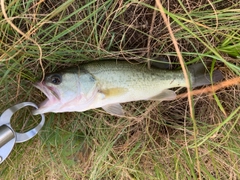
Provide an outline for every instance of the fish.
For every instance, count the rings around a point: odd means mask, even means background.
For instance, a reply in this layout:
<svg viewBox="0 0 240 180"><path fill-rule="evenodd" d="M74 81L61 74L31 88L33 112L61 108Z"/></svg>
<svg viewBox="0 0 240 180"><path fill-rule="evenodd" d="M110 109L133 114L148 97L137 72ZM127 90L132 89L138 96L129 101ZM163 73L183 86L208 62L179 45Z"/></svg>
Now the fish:
<svg viewBox="0 0 240 180"><path fill-rule="evenodd" d="M121 103L144 100L163 101L168 101L176 99L176 93L170 88L183 87L187 86L182 70L166 70L153 66L149 69L145 63L130 63L126 61L118 61L108 60L103 61L100 60L82 64L78 66L70 68L46 75L42 81L35 83L34 86L44 93L48 98L40 104L38 109L33 111L34 115L52 112L54 113L73 112L82 112L92 109L101 108L111 115L124 116L124 111L121 105ZM204 64L199 63L189 66L188 69L189 77L192 88L205 85L208 85L222 80L223 76L220 70L214 70L211 76Z"/></svg>

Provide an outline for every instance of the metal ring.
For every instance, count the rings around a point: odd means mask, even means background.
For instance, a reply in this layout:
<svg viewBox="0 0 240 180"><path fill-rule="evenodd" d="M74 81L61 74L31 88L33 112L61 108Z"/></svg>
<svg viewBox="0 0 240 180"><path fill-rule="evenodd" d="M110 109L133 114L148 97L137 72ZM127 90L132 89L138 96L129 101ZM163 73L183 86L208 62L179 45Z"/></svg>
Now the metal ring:
<svg viewBox="0 0 240 180"><path fill-rule="evenodd" d="M29 106L36 107L34 108L38 109L37 105L31 102L24 102L19 104L18 104L11 107L4 112L1 116L1 118L0 125L5 124L11 127L10 122L12 116L15 112L24 107ZM34 128L24 133L19 133L15 132L16 134L16 143L21 143L26 141L30 139L36 135L43 126L45 122L45 118L44 114L40 114L42 118L40 123Z"/></svg>

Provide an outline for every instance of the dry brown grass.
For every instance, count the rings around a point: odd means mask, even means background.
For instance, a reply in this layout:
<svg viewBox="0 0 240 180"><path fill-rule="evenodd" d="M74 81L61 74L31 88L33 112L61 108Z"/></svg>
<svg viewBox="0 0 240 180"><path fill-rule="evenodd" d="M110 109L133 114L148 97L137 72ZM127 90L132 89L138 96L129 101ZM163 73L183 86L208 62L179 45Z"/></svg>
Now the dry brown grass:
<svg viewBox="0 0 240 180"><path fill-rule="evenodd" d="M5 179L177 179L239 179L240 175L239 150L240 143L238 138L240 129L239 120L240 95L239 76L240 4L237 0L221 1L177 1L173 0L165 1L160 1L165 9L167 23L171 28L174 38L169 36L169 31L157 6L153 0L133 1L61 1L23 1L5 2L5 8L6 14L0 12L2 16L0 23L0 68L0 92L1 110L5 109L14 104L25 101L41 102L44 97L37 90L32 88L31 83L42 76L44 71L48 73L60 68L64 68L94 59L124 59L130 62L134 60L141 62L158 61L160 56L172 63L172 70L180 67L179 56L176 52L176 42L184 62L189 65L200 61L212 63L223 72L225 80L215 85L198 89L189 93L194 97L192 106L186 98L186 89L178 90L178 99L170 102L136 102L124 104L124 108L127 112L126 117L121 118L110 116L100 109L80 113L46 114L47 123L39 136L26 143L17 145L8 159L1 166L0 178ZM12 120L15 127L21 129L19 125L23 124L24 111L19 121L17 116ZM43 71L41 68L39 59L42 59ZM195 118L191 118L190 107L193 114ZM40 54L39 45L42 51L42 58Z"/></svg>

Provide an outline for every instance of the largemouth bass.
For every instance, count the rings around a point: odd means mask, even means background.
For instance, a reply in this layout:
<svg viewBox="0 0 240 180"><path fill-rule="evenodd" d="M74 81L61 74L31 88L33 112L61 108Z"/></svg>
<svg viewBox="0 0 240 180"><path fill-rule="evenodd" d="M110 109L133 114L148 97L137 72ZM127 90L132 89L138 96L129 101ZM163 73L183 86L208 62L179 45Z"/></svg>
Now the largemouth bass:
<svg viewBox="0 0 240 180"><path fill-rule="evenodd" d="M184 76L181 70L177 70L173 71L169 70L164 70L157 68L148 69L145 64L131 64L126 61L97 61L87 64L83 64L78 67L67 69L63 71L54 73L47 75L43 81L34 85L48 97L44 102L40 104L39 108L33 112L35 115L50 112L58 113L61 112L71 112L75 111L80 112L101 107L108 113L116 115L123 115L124 112L120 103L143 100L156 100L160 101L173 100L176 98L176 93L168 88L181 87L186 87L186 82ZM189 67L190 80L192 87L194 87L211 84L210 74L206 72L206 67L202 64L195 64ZM223 78L221 71L217 70L212 73L212 82L217 82Z"/></svg>

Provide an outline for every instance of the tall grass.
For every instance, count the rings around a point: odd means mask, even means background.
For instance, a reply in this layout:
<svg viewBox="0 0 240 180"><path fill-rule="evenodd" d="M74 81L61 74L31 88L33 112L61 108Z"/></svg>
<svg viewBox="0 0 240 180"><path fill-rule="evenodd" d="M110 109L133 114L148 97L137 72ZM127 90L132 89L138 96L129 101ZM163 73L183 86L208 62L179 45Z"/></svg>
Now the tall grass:
<svg viewBox="0 0 240 180"><path fill-rule="evenodd" d="M180 99L170 102L136 102L123 104L127 114L127 118L120 118L108 115L100 109L92 110L80 113L46 114L46 124L37 137L23 144L17 144L7 160L0 167L0 179L240 179L239 151L240 111L240 99L239 84L235 83L220 89L213 95L197 95L193 97L193 107L195 118L191 118L187 99ZM110 0L102 1L68 1L10 1L6 2L2 1L2 8L0 19L0 105L1 111L19 102L28 101L39 103L46 97L33 87L32 83L42 78L45 73L53 72L58 69L97 59L124 59L129 61L136 60L140 62L157 61L158 57L163 57L170 60L175 68L180 67L177 53L159 10L154 1L114 1ZM239 63L240 53L240 2L219 0L213 1L171 1L162 1L164 12L167 16L185 64L189 65L198 62L212 62L212 70L218 67L223 73L226 81L240 75L240 67ZM12 124L17 131L24 131L31 128L40 118L32 115L28 109L24 109L12 118Z"/></svg>

